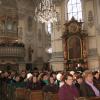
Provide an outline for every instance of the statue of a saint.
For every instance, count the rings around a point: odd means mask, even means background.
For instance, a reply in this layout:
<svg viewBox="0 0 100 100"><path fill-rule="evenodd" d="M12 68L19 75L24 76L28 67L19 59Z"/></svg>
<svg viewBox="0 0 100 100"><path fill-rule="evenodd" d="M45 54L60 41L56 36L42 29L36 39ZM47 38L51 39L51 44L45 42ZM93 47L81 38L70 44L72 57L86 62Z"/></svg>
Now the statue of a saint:
<svg viewBox="0 0 100 100"><path fill-rule="evenodd" d="M28 51L28 59L31 63L32 59L33 50L31 46L29 46Z"/></svg>

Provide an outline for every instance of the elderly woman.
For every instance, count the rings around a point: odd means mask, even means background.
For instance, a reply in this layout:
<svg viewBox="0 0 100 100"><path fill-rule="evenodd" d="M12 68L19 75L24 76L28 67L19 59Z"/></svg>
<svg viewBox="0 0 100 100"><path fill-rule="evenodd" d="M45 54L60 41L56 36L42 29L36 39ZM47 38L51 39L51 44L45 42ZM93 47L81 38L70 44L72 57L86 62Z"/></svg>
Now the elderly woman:
<svg viewBox="0 0 100 100"><path fill-rule="evenodd" d="M88 70L83 73L84 81L80 86L81 97L82 96L87 97L100 96L100 91L94 86L93 81L93 76L91 71L89 70Z"/></svg>
<svg viewBox="0 0 100 100"><path fill-rule="evenodd" d="M71 74L67 74L66 76L65 74L64 81L65 81L64 85L60 87L59 92L58 96L59 94L59 100L75 100L75 98L79 97L79 94L77 89L73 84L73 76Z"/></svg>

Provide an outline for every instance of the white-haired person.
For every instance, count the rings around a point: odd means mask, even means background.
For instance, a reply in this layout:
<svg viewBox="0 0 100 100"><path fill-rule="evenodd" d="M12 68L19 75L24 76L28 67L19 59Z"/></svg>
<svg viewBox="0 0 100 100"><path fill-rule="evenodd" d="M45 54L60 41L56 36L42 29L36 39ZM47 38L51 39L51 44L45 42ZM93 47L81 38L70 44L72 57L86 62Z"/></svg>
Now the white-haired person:
<svg viewBox="0 0 100 100"><path fill-rule="evenodd" d="M56 79L55 84L59 85L57 86L60 87L64 85L64 81L63 80L64 74L63 73L59 73L56 75Z"/></svg>
<svg viewBox="0 0 100 100"><path fill-rule="evenodd" d="M32 80L33 76L30 72L29 74L28 72L26 82L26 87L27 89L31 89Z"/></svg>

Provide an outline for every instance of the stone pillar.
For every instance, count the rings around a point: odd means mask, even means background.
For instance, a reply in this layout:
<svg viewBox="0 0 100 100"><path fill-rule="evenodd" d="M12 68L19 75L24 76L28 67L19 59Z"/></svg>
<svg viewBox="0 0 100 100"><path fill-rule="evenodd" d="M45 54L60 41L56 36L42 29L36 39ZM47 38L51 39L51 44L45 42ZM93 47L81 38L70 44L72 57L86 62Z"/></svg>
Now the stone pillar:
<svg viewBox="0 0 100 100"><path fill-rule="evenodd" d="M81 3L83 3L83 12L84 16L83 21L84 19L85 24L84 24L86 29L88 33L88 63L89 69L94 70L98 69L99 65L99 56L98 52L99 54L98 50L99 52L98 47L99 47L98 44L98 37L96 29L97 23L96 24L97 17L97 13L96 4L97 0L83 0L85 1Z"/></svg>
<svg viewBox="0 0 100 100"><path fill-rule="evenodd" d="M61 2L62 3L58 6L60 7L57 7L58 15L59 16L58 21L57 23L53 23L53 33L51 35L51 43L52 49L53 53L52 51L52 56L50 61L50 65L51 65L53 70L56 71L64 70L64 62L63 51L62 38L63 30L65 29L63 29L65 21L65 8L64 4L65 6L65 1Z"/></svg>

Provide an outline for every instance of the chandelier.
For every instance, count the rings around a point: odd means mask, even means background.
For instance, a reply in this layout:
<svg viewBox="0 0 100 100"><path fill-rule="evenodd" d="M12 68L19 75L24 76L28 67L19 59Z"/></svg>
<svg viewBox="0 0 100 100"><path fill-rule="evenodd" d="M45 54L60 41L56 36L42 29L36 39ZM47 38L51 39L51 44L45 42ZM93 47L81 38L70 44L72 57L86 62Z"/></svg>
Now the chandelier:
<svg viewBox="0 0 100 100"><path fill-rule="evenodd" d="M55 5L52 0L42 0L38 5L35 10L35 17L37 20L42 22L43 23L49 22L54 23L52 22L57 22L57 13Z"/></svg>

